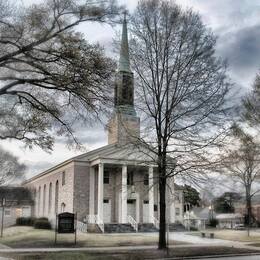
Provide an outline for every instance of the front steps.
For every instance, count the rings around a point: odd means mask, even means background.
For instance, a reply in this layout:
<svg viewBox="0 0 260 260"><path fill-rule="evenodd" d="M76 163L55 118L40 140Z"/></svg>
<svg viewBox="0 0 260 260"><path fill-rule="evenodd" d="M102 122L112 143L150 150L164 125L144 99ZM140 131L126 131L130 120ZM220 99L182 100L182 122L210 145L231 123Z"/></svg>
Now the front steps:
<svg viewBox="0 0 260 260"><path fill-rule="evenodd" d="M104 226L105 233L134 233L136 232L133 227L129 224L113 223L105 223ZM158 232L158 230L154 225L153 223L139 223L138 226L138 232ZM182 224L172 223L169 226L169 231L172 232L181 232L185 231L185 227ZM87 227L88 232L93 233L102 233L100 229L97 224L88 224Z"/></svg>
<svg viewBox="0 0 260 260"><path fill-rule="evenodd" d="M158 230L154 225L153 223L139 223L138 226L138 232L157 232Z"/></svg>
<svg viewBox="0 0 260 260"><path fill-rule="evenodd" d="M105 233L131 233L135 232L134 228L129 224L110 223L105 223L104 226Z"/></svg>

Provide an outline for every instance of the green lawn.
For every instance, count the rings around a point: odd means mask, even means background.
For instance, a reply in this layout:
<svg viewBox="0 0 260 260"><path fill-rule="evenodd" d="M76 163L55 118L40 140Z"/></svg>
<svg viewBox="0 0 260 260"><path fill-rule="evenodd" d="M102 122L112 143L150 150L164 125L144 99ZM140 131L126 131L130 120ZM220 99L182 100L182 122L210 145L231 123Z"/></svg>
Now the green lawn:
<svg viewBox="0 0 260 260"><path fill-rule="evenodd" d="M157 238L144 235L136 233L130 234L105 234L83 233L79 233L77 236L77 245L74 245L74 234L58 234L58 240L56 245L54 244L55 232L52 230L35 229L31 227L18 226L14 226L4 230L4 237L0 239L0 243L13 248L34 248L41 247L39 248L48 247L95 247L118 246L151 245L157 245ZM172 243L177 244L184 244L186 243L172 241Z"/></svg>

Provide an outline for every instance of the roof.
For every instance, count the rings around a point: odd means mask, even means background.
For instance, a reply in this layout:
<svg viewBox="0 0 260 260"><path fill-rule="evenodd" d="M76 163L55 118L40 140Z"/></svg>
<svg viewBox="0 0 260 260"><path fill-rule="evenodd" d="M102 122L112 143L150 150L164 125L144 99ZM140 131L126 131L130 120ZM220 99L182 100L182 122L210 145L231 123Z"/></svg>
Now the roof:
<svg viewBox="0 0 260 260"><path fill-rule="evenodd" d="M4 186L0 187L0 203L2 203L2 199L4 199L6 200L6 204L7 206L11 204L11 205L16 204L32 204L33 202L31 191L29 189L22 187L7 186Z"/></svg>
<svg viewBox="0 0 260 260"><path fill-rule="evenodd" d="M88 152L82 154L71 158L61 163L56 165L41 173L36 175L29 179L24 182L24 184L28 183L57 169L72 162L83 162L90 163L95 160L100 159L105 159L110 160L115 162L120 161L128 162L130 164L136 165L155 164L155 153L151 152L149 149L131 144L127 144L123 146L118 144L110 144Z"/></svg>
<svg viewBox="0 0 260 260"><path fill-rule="evenodd" d="M224 214L220 214L216 215L216 219L220 220L225 219L233 219L242 218L243 216L239 213L228 213Z"/></svg>
<svg viewBox="0 0 260 260"><path fill-rule="evenodd" d="M212 213L210 212L208 207L203 207L205 208L199 207L195 207L189 212L191 213L187 212L185 213L189 219L209 219L210 215L212 216ZM213 216L214 218L216 214L213 211Z"/></svg>

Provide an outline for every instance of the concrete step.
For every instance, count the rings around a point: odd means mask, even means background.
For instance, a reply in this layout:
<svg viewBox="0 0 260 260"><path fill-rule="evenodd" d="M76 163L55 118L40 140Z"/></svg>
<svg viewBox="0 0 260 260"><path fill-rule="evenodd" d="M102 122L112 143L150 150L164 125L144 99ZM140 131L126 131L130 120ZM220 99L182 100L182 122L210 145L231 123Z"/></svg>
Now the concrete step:
<svg viewBox="0 0 260 260"><path fill-rule="evenodd" d="M97 224L88 223L87 226L87 232L92 233L102 233L102 232L98 226Z"/></svg>
<svg viewBox="0 0 260 260"><path fill-rule="evenodd" d="M105 233L130 233L135 232L134 228L129 224L113 223L108 223L104 224Z"/></svg>
<svg viewBox="0 0 260 260"><path fill-rule="evenodd" d="M158 230L154 225L153 223L139 223L138 226L138 232L157 232Z"/></svg>

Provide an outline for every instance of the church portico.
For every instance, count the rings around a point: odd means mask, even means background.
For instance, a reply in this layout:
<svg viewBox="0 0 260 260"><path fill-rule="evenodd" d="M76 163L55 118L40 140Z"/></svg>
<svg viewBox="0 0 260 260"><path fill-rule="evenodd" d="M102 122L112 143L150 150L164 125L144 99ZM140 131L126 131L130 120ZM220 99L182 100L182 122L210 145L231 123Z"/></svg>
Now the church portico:
<svg viewBox="0 0 260 260"><path fill-rule="evenodd" d="M120 163L110 162L110 164L106 158L105 163L102 160L96 165L91 166L90 171L90 182L89 211L88 209L89 214L87 218L89 223L94 223L98 222L103 223L128 223L131 221L138 223L154 223L154 208L158 208L155 202L158 203L158 198L155 199L155 193L153 177L153 173L154 171L152 166L133 165L129 162ZM92 205L94 200L97 202L96 207Z"/></svg>

